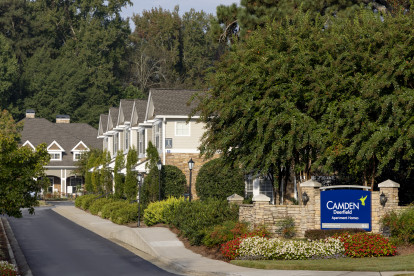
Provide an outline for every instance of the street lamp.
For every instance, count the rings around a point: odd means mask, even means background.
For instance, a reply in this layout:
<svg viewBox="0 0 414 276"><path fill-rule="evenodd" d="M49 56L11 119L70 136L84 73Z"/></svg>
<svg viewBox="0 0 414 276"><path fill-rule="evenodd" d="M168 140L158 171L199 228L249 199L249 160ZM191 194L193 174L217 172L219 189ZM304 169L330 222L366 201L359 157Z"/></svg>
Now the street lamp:
<svg viewBox="0 0 414 276"><path fill-rule="evenodd" d="M140 173L139 172L137 176L138 186L138 193L137 197L138 207L138 218L137 227L140 227L140 200L141 188L142 174Z"/></svg>
<svg viewBox="0 0 414 276"><path fill-rule="evenodd" d="M191 159L193 158L191 158L188 163L189 168L190 172L189 187L189 202L191 202L192 195L191 192L191 186L192 174L192 170L194 166L194 161Z"/></svg>
<svg viewBox="0 0 414 276"><path fill-rule="evenodd" d="M157 163L157 167L159 172L159 201L161 201L161 175L162 163L160 159L159 159Z"/></svg>

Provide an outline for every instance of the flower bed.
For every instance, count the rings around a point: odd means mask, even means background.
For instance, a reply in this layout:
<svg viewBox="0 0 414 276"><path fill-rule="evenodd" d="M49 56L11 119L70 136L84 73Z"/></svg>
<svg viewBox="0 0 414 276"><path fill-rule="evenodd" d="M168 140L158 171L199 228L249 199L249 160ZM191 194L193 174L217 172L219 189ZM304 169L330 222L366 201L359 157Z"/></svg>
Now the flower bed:
<svg viewBox="0 0 414 276"><path fill-rule="evenodd" d="M0 261L0 275L3 276L17 276L19 275L17 271L17 269L14 265L9 263L5 261Z"/></svg>
<svg viewBox="0 0 414 276"><path fill-rule="evenodd" d="M343 244L339 239L329 238L322 240L312 241L290 240L283 240L276 238L270 239L259 237L250 237L242 240L238 251L239 259L243 258L244 259L291 260L299 260L321 258L331 258L344 257L345 250Z"/></svg>

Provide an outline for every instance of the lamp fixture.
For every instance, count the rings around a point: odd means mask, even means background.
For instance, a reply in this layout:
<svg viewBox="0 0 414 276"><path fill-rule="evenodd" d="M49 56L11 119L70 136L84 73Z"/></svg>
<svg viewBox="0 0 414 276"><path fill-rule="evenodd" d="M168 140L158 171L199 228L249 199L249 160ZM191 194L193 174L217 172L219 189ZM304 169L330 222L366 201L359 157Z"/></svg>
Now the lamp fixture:
<svg viewBox="0 0 414 276"><path fill-rule="evenodd" d="M384 208L385 206L385 205L388 199L387 199L386 195L382 192L380 196L380 203Z"/></svg>
<svg viewBox="0 0 414 276"><path fill-rule="evenodd" d="M306 192L303 192L302 197L302 201L305 206L309 200L309 197Z"/></svg>

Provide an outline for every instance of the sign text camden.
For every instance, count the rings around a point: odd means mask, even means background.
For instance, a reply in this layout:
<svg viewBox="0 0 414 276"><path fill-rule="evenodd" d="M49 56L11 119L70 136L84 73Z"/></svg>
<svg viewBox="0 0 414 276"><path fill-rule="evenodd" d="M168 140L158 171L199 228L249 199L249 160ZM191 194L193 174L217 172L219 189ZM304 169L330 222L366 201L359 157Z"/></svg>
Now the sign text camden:
<svg viewBox="0 0 414 276"><path fill-rule="evenodd" d="M353 228L360 228L371 232L371 192L362 190L327 190L325 191L321 191L321 229L330 229Z"/></svg>

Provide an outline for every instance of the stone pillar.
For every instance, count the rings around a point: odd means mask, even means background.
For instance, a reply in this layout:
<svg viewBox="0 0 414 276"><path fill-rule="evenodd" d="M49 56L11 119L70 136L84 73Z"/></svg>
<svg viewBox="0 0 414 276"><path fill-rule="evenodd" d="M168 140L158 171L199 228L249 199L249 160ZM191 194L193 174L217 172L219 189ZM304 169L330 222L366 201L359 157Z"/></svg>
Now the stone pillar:
<svg viewBox="0 0 414 276"><path fill-rule="evenodd" d="M301 204L303 204L303 195L306 193L310 200L305 204L307 205L302 205L301 212L302 222L298 228L299 232L303 234L307 230L316 229L320 229L320 188L322 184L316 181L312 180L307 181L300 184L300 186L302 191L302 195L300 195Z"/></svg>
<svg viewBox="0 0 414 276"><path fill-rule="evenodd" d="M252 200L253 202L253 212L252 212L254 220L253 227L255 227L259 225L263 225L266 223L266 219L265 219L268 207L270 206L270 198L263 194L258 194L260 195L255 195Z"/></svg>
<svg viewBox="0 0 414 276"><path fill-rule="evenodd" d="M229 204L234 204L241 205L243 202L244 198L241 196L237 194L234 194L228 197L227 198L227 202L228 200Z"/></svg>
<svg viewBox="0 0 414 276"><path fill-rule="evenodd" d="M387 180L378 184L380 191L378 192L372 192L372 200L371 204L372 212L372 232L376 233L380 233L381 231L380 219L388 212L392 211L396 211L398 208L399 200L398 191L400 186L401 185L391 180ZM381 194L384 194L387 200L384 206L380 204L380 198Z"/></svg>

